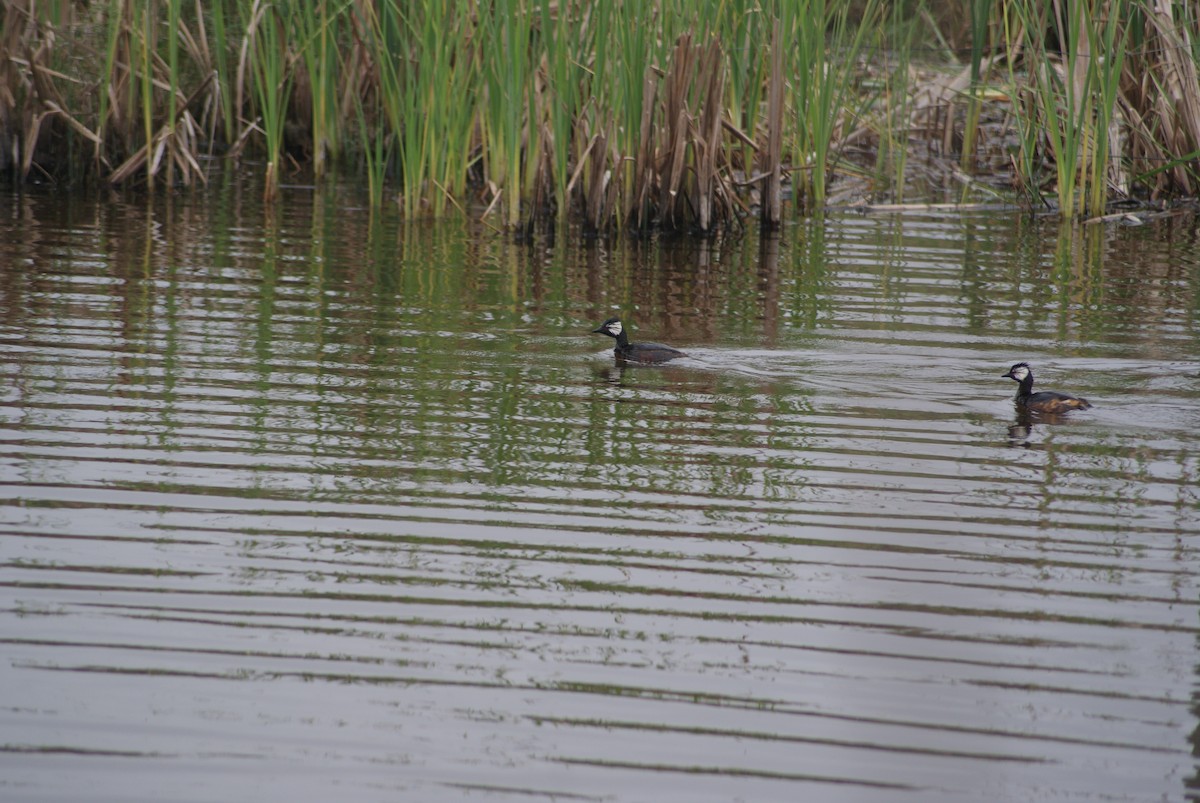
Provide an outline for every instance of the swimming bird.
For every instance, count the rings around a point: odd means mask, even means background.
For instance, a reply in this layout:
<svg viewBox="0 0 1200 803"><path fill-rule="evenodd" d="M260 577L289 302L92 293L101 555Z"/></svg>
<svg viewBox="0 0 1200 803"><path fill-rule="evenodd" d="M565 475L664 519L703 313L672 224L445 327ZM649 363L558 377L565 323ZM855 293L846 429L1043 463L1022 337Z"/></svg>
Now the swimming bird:
<svg viewBox="0 0 1200 803"><path fill-rule="evenodd" d="M591 333L606 334L615 339L616 343L614 350L615 357L619 360L644 363L660 363L684 356L684 353L669 346L657 343L634 343L629 341L628 336L619 318L613 317L607 320Z"/></svg>
<svg viewBox="0 0 1200 803"><path fill-rule="evenodd" d="M1052 391L1031 392L1034 380L1032 371L1028 363L1020 362L1013 365L1002 377L1010 378L1019 383L1015 400L1018 405L1035 412L1060 413L1072 410L1085 410L1091 408L1092 404L1083 398Z"/></svg>

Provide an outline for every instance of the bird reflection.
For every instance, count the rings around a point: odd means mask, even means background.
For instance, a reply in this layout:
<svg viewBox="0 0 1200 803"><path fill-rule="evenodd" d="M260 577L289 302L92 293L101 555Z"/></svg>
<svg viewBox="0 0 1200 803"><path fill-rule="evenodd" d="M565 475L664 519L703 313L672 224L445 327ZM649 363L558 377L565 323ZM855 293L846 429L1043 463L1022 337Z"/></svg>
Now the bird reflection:
<svg viewBox="0 0 1200 803"><path fill-rule="evenodd" d="M1033 428L1032 422L1026 416L1023 421L1021 416L1015 422L1008 426L1008 441L1010 446L1018 446L1027 448L1031 445L1029 441Z"/></svg>
<svg viewBox="0 0 1200 803"><path fill-rule="evenodd" d="M617 358L611 364L597 363L594 368L594 374L597 379L605 383L615 386L620 386L624 384L624 379L628 366L626 362Z"/></svg>
<svg viewBox="0 0 1200 803"><path fill-rule="evenodd" d="M628 386L636 383L636 377L646 377L657 385L664 377L670 382L694 381L695 374L684 369L673 367L669 368L658 364L645 364L626 360L616 356L611 363L596 363L593 368L593 374L600 381L615 386Z"/></svg>
<svg viewBox="0 0 1200 803"><path fill-rule="evenodd" d="M1032 411L1023 405L1015 403L1016 419L1007 427L1007 438L1010 446L1028 448L1032 448L1031 438L1036 424L1041 425L1050 425L1066 423L1070 421L1070 417L1064 414Z"/></svg>

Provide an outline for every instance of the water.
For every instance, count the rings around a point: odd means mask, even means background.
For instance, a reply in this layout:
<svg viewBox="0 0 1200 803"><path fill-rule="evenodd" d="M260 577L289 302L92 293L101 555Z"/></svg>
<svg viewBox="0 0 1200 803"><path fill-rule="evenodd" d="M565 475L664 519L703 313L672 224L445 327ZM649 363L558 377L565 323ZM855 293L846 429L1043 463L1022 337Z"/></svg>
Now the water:
<svg viewBox="0 0 1200 803"><path fill-rule="evenodd" d="M842 216L720 242L598 243L571 238L520 246L482 226L371 221L352 194L324 197L293 188L273 213L258 206L255 188L230 184L201 197L127 203L119 199L5 196L0 213L0 796L9 801L170 799L728 801L1178 800L1198 796L1200 514L1200 249L1194 217L1074 232L1015 214ZM1032 362L1040 386L1088 395L1096 409L1053 420L1020 417L1004 372L1017 359ZM608 339L587 332L616 311L639 336L684 347L689 357L657 369L614 366Z"/></svg>

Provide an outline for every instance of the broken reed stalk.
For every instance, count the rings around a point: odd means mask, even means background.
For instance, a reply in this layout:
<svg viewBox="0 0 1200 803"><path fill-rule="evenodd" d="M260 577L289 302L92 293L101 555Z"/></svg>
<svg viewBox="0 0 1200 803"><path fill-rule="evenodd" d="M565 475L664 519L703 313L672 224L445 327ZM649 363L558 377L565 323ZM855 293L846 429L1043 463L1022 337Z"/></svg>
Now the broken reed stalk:
<svg viewBox="0 0 1200 803"><path fill-rule="evenodd" d="M761 195L760 218L763 225L769 228L778 228L782 222L782 164L784 105L784 70L781 22L776 20L773 27L771 45L771 66L769 78L767 116L767 146L760 152L761 160L759 170L765 177L765 182Z"/></svg>
<svg viewBox="0 0 1200 803"><path fill-rule="evenodd" d="M654 187L657 170L654 161L654 146L653 142L654 116L656 105L656 81L652 70L647 68L643 81L642 105L637 150L634 162L635 175L634 188L631 199L631 216L634 226L639 229L648 229L652 221L651 196Z"/></svg>
<svg viewBox="0 0 1200 803"><path fill-rule="evenodd" d="M663 104L664 108L663 135L658 157L660 178L659 199L659 218L667 228L676 228L682 223L686 209L686 200L682 195L689 124L687 105L687 94L695 58L691 35L687 34L679 40L672 55L670 68L663 84Z"/></svg>
<svg viewBox="0 0 1200 803"><path fill-rule="evenodd" d="M690 228L706 234L732 214L732 203L721 173L728 163L721 146L725 77L723 54L719 42L711 41L705 45L694 44L692 35L686 34L680 38L671 54L671 65L662 84L663 125L654 160L656 167L652 175L642 174L648 181L656 177L659 183L657 221L668 228ZM644 140L639 147L639 156L647 151L649 146Z"/></svg>
<svg viewBox="0 0 1200 803"><path fill-rule="evenodd" d="M713 231L718 221L724 219L726 213L730 211L726 205L726 194L719 169L723 154L720 144L724 103L724 72L721 47L714 41L709 44L704 57L700 80L702 89L700 123L695 142L696 179L697 189L697 220L699 231L706 233Z"/></svg>
<svg viewBox="0 0 1200 803"><path fill-rule="evenodd" d="M586 183L587 192L584 207L586 223L592 232L600 232L605 230L609 214L608 195L611 172L607 169L606 160L608 148L608 140L603 132L597 132L588 150L592 158L587 162L591 168Z"/></svg>
<svg viewBox="0 0 1200 803"><path fill-rule="evenodd" d="M153 191L155 171L151 167L152 161L148 156L154 140L153 127L152 65L151 60L153 50L149 44L155 25L152 19L153 8L140 6L131 2L127 4L133 13L132 28L135 33L136 52L139 77L140 116L144 132L145 149L147 156L143 161L146 168L146 184L149 189Z"/></svg>

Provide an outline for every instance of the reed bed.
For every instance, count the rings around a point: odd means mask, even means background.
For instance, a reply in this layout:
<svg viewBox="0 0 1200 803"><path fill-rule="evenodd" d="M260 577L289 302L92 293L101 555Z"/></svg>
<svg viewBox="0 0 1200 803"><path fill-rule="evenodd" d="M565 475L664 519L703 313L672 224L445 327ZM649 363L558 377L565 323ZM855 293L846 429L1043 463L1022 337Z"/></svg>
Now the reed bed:
<svg viewBox="0 0 1200 803"><path fill-rule="evenodd" d="M334 173L362 178L372 204L397 207L406 217L477 214L518 233L575 219L594 232L671 230L705 233L736 227L756 215L763 226L779 226L788 212L817 213L830 203L903 201L910 188L940 172L969 187L1007 182L1032 206L1056 208L1064 217L1099 217L1114 199L1195 198L1200 184L1200 22L1195 4L1153 0L914 0L903 5L882 0L665 0L601 3L540 0L118 0L92 4L60 0L0 0L0 171L15 181L104 182L152 189L204 182L206 158L261 159L265 199L273 199L284 174L321 182Z"/></svg>

